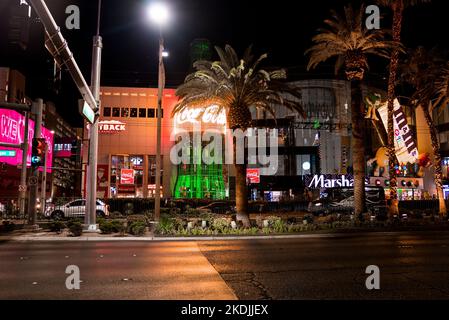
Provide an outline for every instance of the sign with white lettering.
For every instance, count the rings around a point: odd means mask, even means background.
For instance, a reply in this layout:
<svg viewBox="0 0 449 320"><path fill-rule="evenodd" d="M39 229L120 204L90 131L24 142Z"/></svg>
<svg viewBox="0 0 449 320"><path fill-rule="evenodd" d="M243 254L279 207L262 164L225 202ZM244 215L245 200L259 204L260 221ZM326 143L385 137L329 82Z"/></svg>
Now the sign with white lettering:
<svg viewBox="0 0 449 320"><path fill-rule="evenodd" d="M353 175L342 175L326 174L321 175L305 175L304 178L305 186L309 188L316 189L320 188L343 187L352 187L354 182Z"/></svg>
<svg viewBox="0 0 449 320"><path fill-rule="evenodd" d="M415 142L413 138L413 133L410 129L407 122L406 116L402 108L397 99L394 99L394 113L393 117L394 121L395 148L395 152L399 163L415 163L418 158L418 150ZM388 132L388 104L386 101L378 110L385 128Z"/></svg>
<svg viewBox="0 0 449 320"><path fill-rule="evenodd" d="M248 168L247 171L247 181L252 184L256 184L260 183L260 170L257 168Z"/></svg>
<svg viewBox="0 0 449 320"><path fill-rule="evenodd" d="M126 130L126 123L120 122L122 121L112 120L107 120L105 121L99 121L98 125L99 129L99 133L106 134L117 133L122 132Z"/></svg>
<svg viewBox="0 0 449 320"><path fill-rule="evenodd" d="M181 125L185 123L192 123L190 124L201 123L207 124L226 125L226 113L225 109L220 107L216 105L212 105L207 107L187 107L180 112L175 115L175 125Z"/></svg>
<svg viewBox="0 0 449 320"><path fill-rule="evenodd" d="M120 182L120 184L125 185L130 185L134 184L134 170L132 169L121 169Z"/></svg>

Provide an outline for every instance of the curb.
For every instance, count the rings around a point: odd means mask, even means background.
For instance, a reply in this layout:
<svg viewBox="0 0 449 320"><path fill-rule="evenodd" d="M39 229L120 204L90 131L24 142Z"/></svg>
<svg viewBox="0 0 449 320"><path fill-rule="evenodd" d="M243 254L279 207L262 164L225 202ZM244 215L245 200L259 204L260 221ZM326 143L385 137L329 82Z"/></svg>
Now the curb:
<svg viewBox="0 0 449 320"><path fill-rule="evenodd" d="M156 242L175 241L215 241L238 240L259 240L282 239L296 239L319 238L335 238L343 236L354 235L353 233L323 233L321 234L307 234L285 235L252 236L219 236L197 237L156 237L152 236L146 237L90 237L86 236L76 237L65 237L67 238L59 237L37 236L24 236L0 237L0 241L30 242L37 241L47 242L51 241L58 242L77 242L90 241L94 242L119 241L125 242L128 241L135 241L148 242L152 241ZM370 234L382 234L384 235L401 233L407 231L389 231L387 232L365 232L355 233L359 235Z"/></svg>

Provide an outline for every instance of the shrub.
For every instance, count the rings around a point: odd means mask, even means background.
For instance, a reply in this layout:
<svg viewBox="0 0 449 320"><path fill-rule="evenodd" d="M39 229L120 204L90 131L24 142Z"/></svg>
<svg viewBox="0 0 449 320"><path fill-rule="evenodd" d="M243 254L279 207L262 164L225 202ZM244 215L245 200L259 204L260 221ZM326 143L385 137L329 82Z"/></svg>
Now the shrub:
<svg viewBox="0 0 449 320"><path fill-rule="evenodd" d="M166 234L170 234L174 232L176 228L175 220L172 218L166 215L161 215L159 222L156 227L155 232L159 234L165 235Z"/></svg>
<svg viewBox="0 0 449 320"><path fill-rule="evenodd" d="M76 237L81 236L83 228L81 223L77 221L73 222L72 222L69 228L70 232L71 232L72 236Z"/></svg>
<svg viewBox="0 0 449 320"><path fill-rule="evenodd" d="M126 229L123 222L120 220L114 219L116 220L109 220L101 219L103 220L99 220L99 225L100 229L103 234L118 233L124 233Z"/></svg>
<svg viewBox="0 0 449 320"><path fill-rule="evenodd" d="M143 221L133 221L128 227L128 232L133 235L140 236L145 234L146 228L146 223Z"/></svg>
<svg viewBox="0 0 449 320"><path fill-rule="evenodd" d="M54 221L50 223L49 228L51 232L54 232L59 233L64 229L67 227L65 223L61 221Z"/></svg>
<svg viewBox="0 0 449 320"><path fill-rule="evenodd" d="M277 233L283 233L287 228L284 222L280 219L273 221L272 229Z"/></svg>
<svg viewBox="0 0 449 320"><path fill-rule="evenodd" d="M225 218L214 218L212 222L212 227L215 231L216 230L221 233L225 233L226 230L229 229L229 223L227 219Z"/></svg>

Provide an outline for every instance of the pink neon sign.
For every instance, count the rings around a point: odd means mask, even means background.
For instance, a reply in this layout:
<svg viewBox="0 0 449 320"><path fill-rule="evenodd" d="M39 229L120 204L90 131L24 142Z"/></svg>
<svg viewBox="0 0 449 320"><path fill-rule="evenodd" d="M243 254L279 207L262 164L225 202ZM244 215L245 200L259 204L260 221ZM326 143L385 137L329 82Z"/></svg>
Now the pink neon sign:
<svg viewBox="0 0 449 320"><path fill-rule="evenodd" d="M25 117L19 113L9 110L4 110L0 109L0 142L4 143L19 144L23 143L25 127ZM41 128L41 137L46 139L48 147L47 164L47 168L51 168L52 164L53 150L53 144L54 136L51 131L43 127ZM22 163L22 150L11 148L0 147L0 150L16 150L16 157L4 157L0 158L0 162L3 162L15 166ZM32 139L34 135L34 121L30 119L29 124L28 141L27 164L28 168L31 163L32 143ZM51 169L47 169L47 172L51 172Z"/></svg>

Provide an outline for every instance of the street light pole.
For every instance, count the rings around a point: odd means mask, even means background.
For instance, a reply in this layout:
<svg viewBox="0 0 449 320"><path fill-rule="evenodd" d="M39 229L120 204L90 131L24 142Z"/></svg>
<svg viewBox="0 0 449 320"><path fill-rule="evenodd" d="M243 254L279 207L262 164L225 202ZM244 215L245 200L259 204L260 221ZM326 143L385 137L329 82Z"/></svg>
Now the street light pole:
<svg viewBox="0 0 449 320"><path fill-rule="evenodd" d="M158 77L158 98L157 121L157 139L156 162L156 188L155 193L155 215L154 217L155 221L159 221L160 215L160 198L161 176L161 135L162 103L162 99L163 91L165 84L165 73L163 61L163 57L164 45L161 28L159 30L159 54Z"/></svg>
<svg viewBox="0 0 449 320"><path fill-rule="evenodd" d="M96 223L96 209L97 187L97 171L98 139L98 117L96 116L93 124L90 125L89 130L89 137L90 141L89 145L88 168L86 176L87 183L86 202L85 227L85 231L98 232L98 227ZM98 107L97 115L100 114L100 105L99 101L101 70L102 39L99 34L101 5L101 0L98 0L97 32L93 39L93 51L91 77L91 91L97 103Z"/></svg>
<svg viewBox="0 0 449 320"><path fill-rule="evenodd" d="M25 118L24 139L22 145L22 163L20 183L20 187L21 189L19 193L19 205L21 217L25 215L26 201L26 192L27 180L26 182L27 174L27 164L28 142L29 120L30 112L25 112Z"/></svg>

